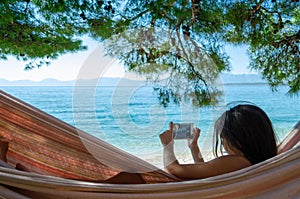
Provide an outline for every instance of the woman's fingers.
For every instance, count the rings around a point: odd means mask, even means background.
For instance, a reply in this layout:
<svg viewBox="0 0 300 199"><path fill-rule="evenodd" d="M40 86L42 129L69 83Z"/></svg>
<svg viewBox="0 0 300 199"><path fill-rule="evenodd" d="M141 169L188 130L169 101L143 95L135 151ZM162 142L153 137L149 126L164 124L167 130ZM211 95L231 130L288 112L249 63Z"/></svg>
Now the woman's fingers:
<svg viewBox="0 0 300 199"><path fill-rule="evenodd" d="M168 145L171 141L172 143L173 137L173 122L170 122L169 125L169 130L164 131L163 133L159 135L161 142L164 145Z"/></svg>
<svg viewBox="0 0 300 199"><path fill-rule="evenodd" d="M172 140L173 139L172 134L173 133L169 130L164 131L162 134L159 135L159 136L162 144L165 145L169 144Z"/></svg>
<svg viewBox="0 0 300 199"><path fill-rule="evenodd" d="M196 128L195 131L194 138L198 139L200 135L201 130L198 128Z"/></svg>
<svg viewBox="0 0 300 199"><path fill-rule="evenodd" d="M171 132L172 134L173 132L173 122L170 122L169 125L169 129Z"/></svg>
<svg viewBox="0 0 300 199"><path fill-rule="evenodd" d="M165 131L159 135L160 139L163 140L165 139L166 135L168 130L166 131Z"/></svg>

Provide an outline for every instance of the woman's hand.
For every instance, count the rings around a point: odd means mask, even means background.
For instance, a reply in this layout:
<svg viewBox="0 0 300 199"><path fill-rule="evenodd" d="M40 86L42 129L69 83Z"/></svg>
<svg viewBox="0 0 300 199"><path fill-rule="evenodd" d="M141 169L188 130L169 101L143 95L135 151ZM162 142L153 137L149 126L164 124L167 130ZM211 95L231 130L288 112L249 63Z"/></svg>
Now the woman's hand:
<svg viewBox="0 0 300 199"><path fill-rule="evenodd" d="M195 128L194 130L193 137L188 139L188 145L190 149L192 149L196 147L198 147L198 140L200 136L200 130L199 128Z"/></svg>
<svg viewBox="0 0 300 199"><path fill-rule="evenodd" d="M165 146L169 144L173 141L173 122L170 122L169 125L169 130L164 131L163 133L159 135L162 145Z"/></svg>

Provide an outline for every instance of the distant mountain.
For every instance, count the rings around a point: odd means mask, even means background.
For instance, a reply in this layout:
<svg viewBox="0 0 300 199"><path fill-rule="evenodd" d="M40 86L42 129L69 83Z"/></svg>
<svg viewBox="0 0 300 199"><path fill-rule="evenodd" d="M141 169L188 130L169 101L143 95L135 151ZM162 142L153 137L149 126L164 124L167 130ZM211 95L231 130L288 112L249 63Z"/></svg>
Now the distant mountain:
<svg viewBox="0 0 300 199"><path fill-rule="evenodd" d="M76 80L68 81L62 81L54 79L46 79L41 81L21 80L15 81L11 81L3 79L0 79L0 86L75 86L73 85L82 86L92 86L96 85L105 86L113 86L117 85L122 86L137 86L135 85L140 84L144 81L126 79L116 78L103 78L99 79L81 80L74 81ZM265 84L266 80L262 79L260 75L250 74L221 74L220 78L224 84Z"/></svg>
<svg viewBox="0 0 300 199"><path fill-rule="evenodd" d="M133 86L138 84L136 83L141 83L141 81L125 79L117 78L103 78L99 79L95 79L81 80L62 81L54 79L47 79L40 81L23 80L11 81L3 79L0 79L0 86L75 86L73 85L80 86L92 86L96 85L105 86L113 86L117 85L126 86Z"/></svg>
<svg viewBox="0 0 300 199"><path fill-rule="evenodd" d="M0 79L0 86L72 86L74 85L74 81L62 81L54 79L45 79L41 81L22 80L12 81L6 80L4 79Z"/></svg>

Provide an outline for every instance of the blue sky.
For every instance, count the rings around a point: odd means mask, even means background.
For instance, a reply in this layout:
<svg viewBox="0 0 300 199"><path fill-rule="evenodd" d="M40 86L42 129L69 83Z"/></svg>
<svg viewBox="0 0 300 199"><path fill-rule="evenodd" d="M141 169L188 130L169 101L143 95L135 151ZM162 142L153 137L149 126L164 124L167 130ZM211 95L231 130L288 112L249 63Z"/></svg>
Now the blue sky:
<svg viewBox="0 0 300 199"><path fill-rule="evenodd" d="M44 79L51 78L62 80L75 80L84 62L88 57L100 44L96 42L89 39L85 39L84 42L88 46L88 50L80 52L73 54L68 54L60 57L56 60L52 61L49 66L44 66L38 69L34 69L27 71L24 70L25 63L17 60L11 56L7 61L0 60L0 78L12 81L17 80L27 80L40 81ZM226 50L230 57L230 61L232 68L231 73L236 74L244 74L255 73L247 68L249 61L245 46L240 47L232 46L227 46ZM116 61L104 75L106 77L124 77L124 71L123 67Z"/></svg>

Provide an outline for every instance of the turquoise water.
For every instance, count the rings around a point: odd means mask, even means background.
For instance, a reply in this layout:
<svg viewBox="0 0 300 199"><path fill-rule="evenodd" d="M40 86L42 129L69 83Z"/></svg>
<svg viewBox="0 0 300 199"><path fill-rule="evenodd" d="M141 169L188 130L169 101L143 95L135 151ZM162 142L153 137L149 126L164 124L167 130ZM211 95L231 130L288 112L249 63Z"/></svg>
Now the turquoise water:
<svg viewBox="0 0 300 199"><path fill-rule="evenodd" d="M136 155L155 153L161 150L161 145L157 136L163 131L168 128L169 121L180 122L192 122L201 129L200 143L205 142L212 132L213 122L223 109L220 111L207 107L197 109L187 105L178 106L172 105L165 109L158 105L158 101L151 87L114 87L100 86L95 89L86 87L83 87L76 90L72 87L0 87L4 91L17 97L62 120L112 144L117 147ZM272 92L268 86L263 84L247 84L243 85L224 85L225 96L223 104L233 101L249 101L256 104L266 111L274 125L279 140L281 140L290 130L300 118L299 109L300 111L299 96L286 96L287 88L282 87L276 92Z"/></svg>

